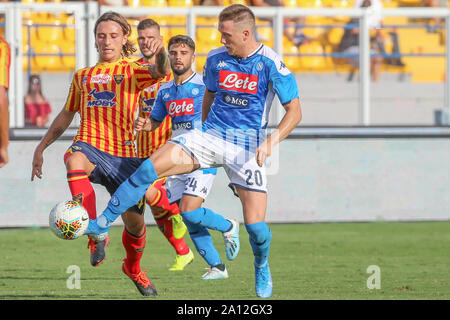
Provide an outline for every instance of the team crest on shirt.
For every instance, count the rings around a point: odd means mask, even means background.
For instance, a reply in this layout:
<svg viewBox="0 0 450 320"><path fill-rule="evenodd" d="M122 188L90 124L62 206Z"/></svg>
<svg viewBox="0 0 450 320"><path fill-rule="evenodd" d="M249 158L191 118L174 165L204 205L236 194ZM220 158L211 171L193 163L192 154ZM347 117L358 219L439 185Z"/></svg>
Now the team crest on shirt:
<svg viewBox="0 0 450 320"><path fill-rule="evenodd" d="M261 62L259 62L256 66L256 70L259 71L260 71L264 68L264 64Z"/></svg>
<svg viewBox="0 0 450 320"><path fill-rule="evenodd" d="M99 75L92 76L90 80L90 82L98 84L105 84L109 83L112 79L110 75L108 74L97 74Z"/></svg>
<svg viewBox="0 0 450 320"><path fill-rule="evenodd" d="M106 90L98 92L96 88L95 88L88 94L90 99L87 106L90 107L114 107L116 104L115 99L116 95L114 92Z"/></svg>
<svg viewBox="0 0 450 320"><path fill-rule="evenodd" d="M119 75L114 75L113 77L115 82L117 83L115 84L120 84L123 80L124 79L124 75L122 74L117 74Z"/></svg>
<svg viewBox="0 0 450 320"><path fill-rule="evenodd" d="M151 112L155 101L155 98L152 98L148 99L142 99L142 101L144 105L142 108L142 111L145 112Z"/></svg>

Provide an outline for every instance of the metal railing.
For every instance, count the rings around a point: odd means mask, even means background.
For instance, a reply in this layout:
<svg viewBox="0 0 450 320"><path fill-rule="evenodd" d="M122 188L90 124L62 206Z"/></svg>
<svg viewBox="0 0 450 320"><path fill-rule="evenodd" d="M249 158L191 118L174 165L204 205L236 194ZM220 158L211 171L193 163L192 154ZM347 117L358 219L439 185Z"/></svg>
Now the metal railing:
<svg viewBox="0 0 450 320"><path fill-rule="evenodd" d="M0 3L0 14L5 14L6 18L5 26L6 32L6 39L11 45L12 53L11 66L11 85L9 94L10 102L10 127L23 127L24 123L23 90L21 85L23 80L22 72L16 72L22 69L22 13L27 11L44 12L65 12L73 14L75 18L76 40L76 68L94 65L98 59L93 31L94 24L99 15L110 10L119 12L128 17L159 16L186 16L186 33L196 40L197 28L196 17L217 17L223 7L155 8L144 7L140 8L122 7L99 7L97 2L66 2L59 4L36 4ZM367 126L371 125L370 112L370 38L368 21L370 16L375 13L370 9L337 9L325 8L321 9L299 8L252 8L257 18L271 18L274 38L274 50L283 57L283 41L284 18L306 16L340 17L344 16L358 19L360 31L359 36L360 49L359 53L360 69L359 94L359 125ZM396 8L394 9L383 9L381 13L382 17L396 16L412 18L432 18L437 17L445 19L446 49L445 56L446 60L444 98L443 106L446 110L450 110L450 54L449 46L450 42L450 8ZM280 120L283 115L282 108L275 108L280 111L275 117Z"/></svg>

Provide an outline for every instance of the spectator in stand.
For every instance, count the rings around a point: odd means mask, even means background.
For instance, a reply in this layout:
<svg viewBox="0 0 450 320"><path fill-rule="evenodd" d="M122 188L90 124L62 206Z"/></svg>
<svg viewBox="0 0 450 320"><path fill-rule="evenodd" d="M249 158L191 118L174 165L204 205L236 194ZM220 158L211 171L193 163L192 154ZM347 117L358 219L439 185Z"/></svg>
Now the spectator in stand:
<svg viewBox="0 0 450 320"><path fill-rule="evenodd" d="M359 27L346 27L344 34L338 47L338 51L350 55L357 55L345 58L352 67L347 80L352 81L356 69L359 69L359 56L357 56L359 54ZM380 56L372 56L370 62L371 75L374 82L378 82L380 70L383 58ZM378 43L376 35L375 37L371 39L371 55L375 54L379 52L379 48ZM368 7L372 5L371 0L362 0L359 7ZM372 19L369 23L369 27L373 27L380 22L376 19ZM348 24L348 26L358 24L358 19L353 17ZM356 6L360 1L358 0Z"/></svg>
<svg viewBox="0 0 450 320"><path fill-rule="evenodd" d="M28 91L24 98L25 110L25 126L41 127L45 127L49 120L49 116L51 112L50 102L46 99L42 93L41 82L39 75L32 75L29 79Z"/></svg>
<svg viewBox="0 0 450 320"><path fill-rule="evenodd" d="M369 16L368 24L370 29L375 29L375 35L371 39L372 45L377 52L383 54L387 54L384 44L385 40L385 37L381 30L382 30L382 17L381 13L383 6L381 0L357 0L354 5L354 8L366 7L370 7L374 11L372 15ZM393 45L392 52L396 57L386 59L386 63L390 65L399 66L404 66L404 64L399 56L400 52L399 48L398 35L394 27L389 33Z"/></svg>
<svg viewBox="0 0 450 320"><path fill-rule="evenodd" d="M441 7L447 7L446 1L438 0L422 0L421 2L421 6L426 7L438 8ZM436 32L436 30L435 26L440 25L442 22L440 17L436 17L428 19L428 24L429 24L427 28L428 32L432 33Z"/></svg>
<svg viewBox="0 0 450 320"><path fill-rule="evenodd" d="M305 17L297 17L295 18L285 18L284 21L285 28L284 29L284 34L294 45L299 46L305 44L313 39L303 34L302 27L297 26L305 23ZM284 0L249 0L251 6L260 7L283 6L285 7ZM291 34L286 27L290 22L294 22L296 24L295 31ZM268 20L272 21L272 19L259 19L262 20Z"/></svg>

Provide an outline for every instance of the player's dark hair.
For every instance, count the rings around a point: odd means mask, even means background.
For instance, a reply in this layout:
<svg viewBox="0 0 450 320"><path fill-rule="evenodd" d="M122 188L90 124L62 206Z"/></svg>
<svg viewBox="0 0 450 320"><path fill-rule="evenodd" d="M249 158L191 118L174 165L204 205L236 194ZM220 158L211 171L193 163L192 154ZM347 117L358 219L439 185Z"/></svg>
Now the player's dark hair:
<svg viewBox="0 0 450 320"><path fill-rule="evenodd" d="M143 20L139 22L139 23L137 26L137 30L144 30L148 28L156 28L159 32L160 30L160 25L154 20L150 18L147 18Z"/></svg>
<svg viewBox="0 0 450 320"><path fill-rule="evenodd" d="M95 24L94 31L95 36L97 31L98 25L102 22L107 21L111 21L115 22L120 25L124 35L131 36L131 27L125 17L118 13L111 11L106 12L98 18ZM133 43L128 39L126 43L122 48L122 54L126 57L130 56L137 51Z"/></svg>
<svg viewBox="0 0 450 320"><path fill-rule="evenodd" d="M189 47L195 52L195 43L192 38L186 35L177 35L170 38L168 44L168 48L170 51L170 47L175 44L183 44Z"/></svg>
<svg viewBox="0 0 450 320"><path fill-rule="evenodd" d="M248 7L244 5L240 4L232 4L221 11L219 15L219 22L221 22L231 20L235 23L237 23L242 22L247 20L253 25L255 25L255 16L251 9Z"/></svg>

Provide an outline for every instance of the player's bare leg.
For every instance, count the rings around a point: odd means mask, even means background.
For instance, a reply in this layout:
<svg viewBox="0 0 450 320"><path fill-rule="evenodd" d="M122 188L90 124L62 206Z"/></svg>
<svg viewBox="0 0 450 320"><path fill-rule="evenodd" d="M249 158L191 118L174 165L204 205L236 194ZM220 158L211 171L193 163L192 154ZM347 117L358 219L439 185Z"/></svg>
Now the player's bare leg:
<svg viewBox="0 0 450 320"><path fill-rule="evenodd" d="M67 173L67 179L73 200L78 202L87 210L90 219L95 219L97 215L96 212L96 199L94 190L90 181L89 176L95 168L95 165L89 161L85 154L81 152L73 151L73 149L69 149L70 151L66 153L64 157ZM109 242L109 236L104 239L99 239L94 236L89 236L88 247L90 250L90 261L92 266L98 266L105 260L105 249Z"/></svg>
<svg viewBox="0 0 450 320"><path fill-rule="evenodd" d="M257 296L264 298L271 297L273 285L268 260L271 238L272 237L271 232L265 221L265 217L267 205L267 193L253 191L247 190L237 187L237 191L243 207L244 220L246 229L249 234L249 238L254 256L255 276L255 288Z"/></svg>

